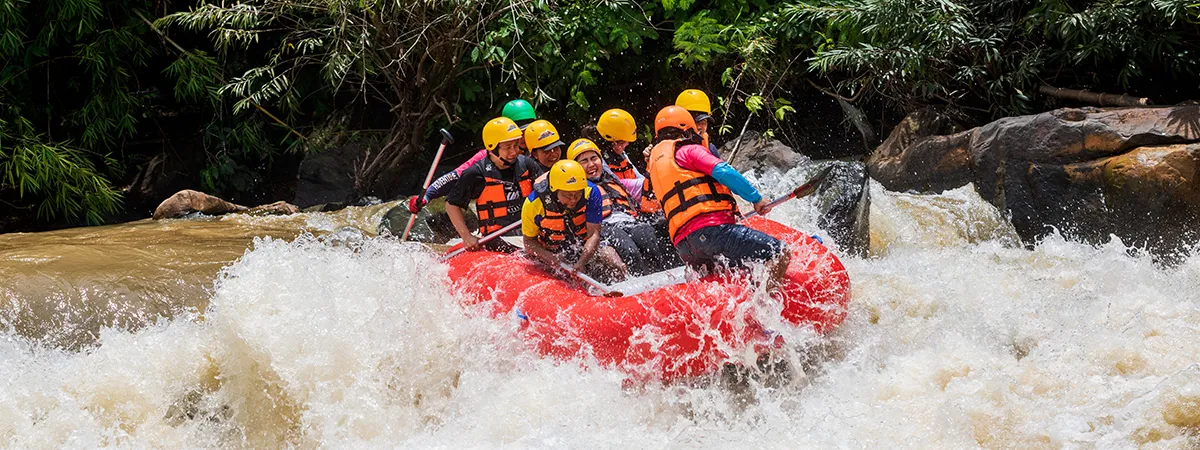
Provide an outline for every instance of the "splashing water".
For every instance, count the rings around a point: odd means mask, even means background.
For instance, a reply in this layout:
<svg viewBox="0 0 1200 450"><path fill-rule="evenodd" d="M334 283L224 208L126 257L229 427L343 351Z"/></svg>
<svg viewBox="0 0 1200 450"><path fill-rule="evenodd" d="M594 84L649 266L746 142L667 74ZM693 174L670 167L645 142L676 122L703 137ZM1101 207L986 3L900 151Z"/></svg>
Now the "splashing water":
<svg viewBox="0 0 1200 450"><path fill-rule="evenodd" d="M1200 419L1200 257L1166 269L1116 241L1096 248L1053 235L1029 250L1015 246L1015 236L998 212L968 189L929 197L893 193L872 185L872 258L843 257L855 288L849 318L811 355L812 336L782 328L797 375L781 380L752 379L737 387L721 380L673 385L628 385L625 374L584 361L563 363L538 358L516 336L517 322L463 307L445 283L446 270L425 247L350 233L254 240L253 249L218 274L203 312L181 313L135 330L104 328L94 343L77 352L48 348L9 328L0 339L0 442L14 448L176 447L623 447L916 448L1195 447ZM815 207L805 199L781 205L770 217L815 234ZM770 194L784 191L804 175L798 172L760 177Z"/></svg>

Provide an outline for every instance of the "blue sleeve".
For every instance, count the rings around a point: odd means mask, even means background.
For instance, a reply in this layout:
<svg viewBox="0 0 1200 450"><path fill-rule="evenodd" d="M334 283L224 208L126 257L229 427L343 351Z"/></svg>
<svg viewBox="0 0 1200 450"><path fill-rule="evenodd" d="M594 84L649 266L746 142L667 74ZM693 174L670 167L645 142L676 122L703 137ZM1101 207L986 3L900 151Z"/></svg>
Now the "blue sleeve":
<svg viewBox="0 0 1200 450"><path fill-rule="evenodd" d="M441 197L448 195L454 186L460 175L456 171L450 171L435 180L426 190L424 196L424 200L428 202Z"/></svg>
<svg viewBox="0 0 1200 450"><path fill-rule="evenodd" d="M587 200L588 202L586 209L586 221L589 223L600 224L603 220L603 207L601 189L589 181L588 185L590 193Z"/></svg>
<svg viewBox="0 0 1200 450"><path fill-rule="evenodd" d="M714 156L718 158L720 158L721 157L718 150L716 146L710 142L709 145L709 152Z"/></svg>
<svg viewBox="0 0 1200 450"><path fill-rule="evenodd" d="M720 162L713 168L712 175L717 181L726 186L735 194L749 202L756 203L762 200L761 194L738 171L725 162Z"/></svg>

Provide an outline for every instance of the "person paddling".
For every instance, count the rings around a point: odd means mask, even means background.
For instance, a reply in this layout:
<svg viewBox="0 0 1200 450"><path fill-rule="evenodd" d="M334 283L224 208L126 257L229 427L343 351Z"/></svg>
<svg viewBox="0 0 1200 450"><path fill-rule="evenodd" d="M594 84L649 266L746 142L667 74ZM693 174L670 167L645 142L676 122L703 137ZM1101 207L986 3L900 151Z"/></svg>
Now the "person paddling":
<svg viewBox="0 0 1200 450"><path fill-rule="evenodd" d="M608 247L601 247L601 233L603 196L600 188L587 180L585 171L577 162L568 159L556 162L549 171L546 179L535 184L533 191L525 200L521 212L523 243L526 251L555 270L563 263L570 264L574 270L585 273L606 282L621 281L628 271L614 250Z"/></svg>
<svg viewBox="0 0 1200 450"><path fill-rule="evenodd" d="M712 154L703 145L692 115L680 106L668 106L658 113L655 120L656 137L647 165L653 188L665 212L670 237L683 261L697 269L712 269L717 263L727 263L729 267L742 268L753 262L762 262L767 265L772 280L777 284L784 276L791 254L780 241L762 232L737 223L738 208L733 193L754 204L755 211L760 214L767 214L772 207L745 178L728 164Z"/></svg>
<svg viewBox="0 0 1200 450"><path fill-rule="evenodd" d="M683 108L687 110L691 113L696 125L696 131L703 139L703 144L713 156L720 158L720 155L716 146L711 141L707 132L712 116L711 102L707 94L700 90L696 89L687 89L680 93L676 100L675 105Z"/></svg>
<svg viewBox="0 0 1200 450"><path fill-rule="evenodd" d="M519 127L511 118L499 117L488 122L483 129L482 136L488 156L463 171L447 198L446 211L467 250L473 251L483 248L496 251L515 251L515 247L500 239L494 239L481 246L466 224L462 210L468 207L470 202L475 202L480 225L479 234L486 235L520 220L522 200L533 192L534 180L543 172L538 164L523 154L518 142L524 137Z"/></svg>
<svg viewBox="0 0 1200 450"><path fill-rule="evenodd" d="M487 157L488 149L480 149L469 159L453 170L439 177L428 186L423 194L412 197L408 203L408 209L411 214L416 214L429 202L447 195L453 188L463 171ZM524 131L537 117L535 110L525 99L515 99L507 103L503 108L501 115L514 121ZM523 150L528 150L523 140L518 142Z"/></svg>
<svg viewBox="0 0 1200 450"><path fill-rule="evenodd" d="M583 168L589 181L600 188L602 195L603 226L601 235L602 241L616 251L634 276L640 276L667 269L667 262L676 259L667 256L675 252L668 242L659 238L653 226L648 222L637 220L641 213L635 205L639 204L643 195L641 179L621 179L603 169L606 164L596 144L589 139L578 139L568 147L567 158L578 162Z"/></svg>

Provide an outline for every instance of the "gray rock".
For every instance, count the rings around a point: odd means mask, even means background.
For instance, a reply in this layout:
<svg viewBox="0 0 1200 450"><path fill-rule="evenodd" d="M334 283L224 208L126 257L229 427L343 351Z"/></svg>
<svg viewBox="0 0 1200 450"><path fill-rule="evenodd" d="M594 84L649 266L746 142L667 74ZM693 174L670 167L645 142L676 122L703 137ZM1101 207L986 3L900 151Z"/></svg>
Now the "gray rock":
<svg viewBox="0 0 1200 450"><path fill-rule="evenodd" d="M939 192L973 183L980 195L1011 215L1013 225L1025 241L1034 241L1057 229L1071 237L1094 243L1106 242L1112 234L1131 244L1148 249L1163 257L1196 242L1192 225L1200 215L1200 176L1196 172L1197 152L1194 144L1200 142L1200 105L1162 108L1084 109L1067 108L1035 115L1006 118L956 134L890 138L867 159L870 175L891 191ZM892 134L907 132L903 126Z"/></svg>

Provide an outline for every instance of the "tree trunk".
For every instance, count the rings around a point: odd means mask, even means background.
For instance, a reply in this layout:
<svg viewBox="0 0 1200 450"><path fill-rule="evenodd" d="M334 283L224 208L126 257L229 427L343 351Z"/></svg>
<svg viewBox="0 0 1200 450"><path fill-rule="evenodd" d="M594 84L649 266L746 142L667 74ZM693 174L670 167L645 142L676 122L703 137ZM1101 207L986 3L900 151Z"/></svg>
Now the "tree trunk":
<svg viewBox="0 0 1200 450"><path fill-rule="evenodd" d="M1140 98L1122 94L1114 94L1098 93L1082 90L1078 90L1059 88L1043 84L1039 88L1039 92L1045 95L1053 97L1079 101L1100 106L1148 106L1153 104L1149 98Z"/></svg>

